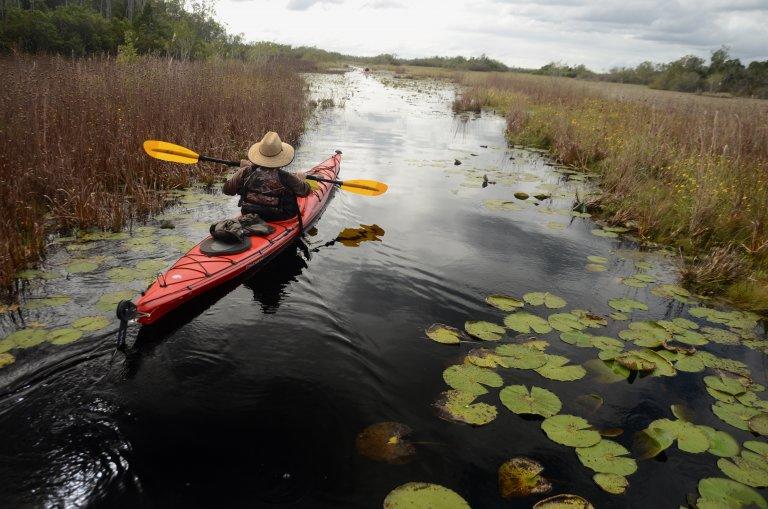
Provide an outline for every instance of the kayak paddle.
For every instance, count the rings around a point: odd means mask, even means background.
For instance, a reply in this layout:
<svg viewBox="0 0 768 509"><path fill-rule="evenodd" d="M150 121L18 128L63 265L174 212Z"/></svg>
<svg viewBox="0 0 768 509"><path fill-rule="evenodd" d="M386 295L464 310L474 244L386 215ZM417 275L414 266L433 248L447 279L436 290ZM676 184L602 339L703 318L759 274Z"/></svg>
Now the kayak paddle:
<svg viewBox="0 0 768 509"><path fill-rule="evenodd" d="M185 164L194 164L202 161L218 163L233 166L239 166L241 162L220 159L201 155L185 147L167 142L155 140L148 140L143 143L143 148L149 156L160 160ZM307 174L306 179L338 185L343 190L366 196L377 196L386 192L388 188L386 184L372 180L339 180L327 179Z"/></svg>

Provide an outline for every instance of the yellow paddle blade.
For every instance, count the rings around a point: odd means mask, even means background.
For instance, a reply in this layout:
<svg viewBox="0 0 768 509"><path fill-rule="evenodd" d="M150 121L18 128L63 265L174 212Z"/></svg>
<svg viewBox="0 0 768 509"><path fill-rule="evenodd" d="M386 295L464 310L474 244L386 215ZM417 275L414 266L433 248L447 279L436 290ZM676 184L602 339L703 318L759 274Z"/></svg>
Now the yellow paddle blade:
<svg viewBox="0 0 768 509"><path fill-rule="evenodd" d="M187 164L193 164L198 162L199 154L196 153L185 147L171 143L155 140L146 140L143 144L143 148L148 155L154 158L166 161Z"/></svg>
<svg viewBox="0 0 768 509"><path fill-rule="evenodd" d="M340 186L342 190L348 191L354 193L369 196L377 196L387 192L388 186L384 183L372 180L344 180L342 185Z"/></svg>

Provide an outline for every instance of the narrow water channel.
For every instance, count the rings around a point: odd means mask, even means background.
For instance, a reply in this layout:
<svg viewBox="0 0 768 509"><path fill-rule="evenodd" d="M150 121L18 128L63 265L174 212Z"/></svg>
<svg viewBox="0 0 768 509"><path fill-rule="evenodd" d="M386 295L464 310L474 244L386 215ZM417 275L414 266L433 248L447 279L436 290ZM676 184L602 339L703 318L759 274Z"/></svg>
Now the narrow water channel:
<svg viewBox="0 0 768 509"><path fill-rule="evenodd" d="M541 418L518 416L500 404L497 388L477 400L497 406L499 415L488 425L475 427L441 419L432 404L447 389L442 371L461 362L471 348L498 344L442 345L429 340L424 331L436 322L462 329L467 319L501 323L507 314L484 303L488 295L550 292L568 302L564 310L581 309L606 317L617 311L607 303L616 298L637 299L649 308L631 313L631 320L670 320L680 316L708 326L687 312L693 305L650 292L660 284L674 283L674 258L639 251L629 238L594 235L601 228L591 219L569 213L575 196L590 193L590 179L561 173L540 153L505 146L503 119L491 113L454 116L450 106L456 90L439 82L406 80L354 71L343 75L309 76L316 97L333 97L335 107L320 110L301 143L293 168L307 169L340 149L344 154L340 177L386 181L390 192L375 198L337 192L306 240L306 247L292 246L253 276L203 299L155 328L130 331L128 354L113 353L112 295L141 290L155 265L166 266L205 235L209 222L236 214L236 200L199 189L181 193L160 219L133 227L126 236L88 241L66 239L55 246L43 269L24 282L25 303L0 315L0 338L22 330L68 328L81 317L109 316L109 325L64 344L37 341L32 333L18 344L0 343L17 361L0 369L0 504L4 507L108 506L113 507L379 507L389 492L409 480L436 483L456 491L474 508L529 507L543 496L505 500L499 495L497 469L510 458L524 455L542 463L555 493L578 493L598 507L679 507L704 477L723 477L714 454L690 454L672 447L654 459L640 461L624 496L603 493L572 449L551 441L541 429ZM553 381L531 370L499 369L506 385L541 386L554 392L563 403L562 413L585 417L594 427L623 429L615 440L630 449L633 435L657 418L673 418L669 405L683 402L692 408L695 422L728 432L738 443L755 437L718 419L700 373L677 372L675 376L633 376L612 384L599 383L592 374L573 382ZM357 453L354 438L366 427L387 420L410 426L417 453L408 463L392 465L373 461ZM766 384L764 355L760 350L711 342L700 349L746 363L754 383ZM573 364L589 363L599 351L562 342L556 333L520 335L509 330L499 345L534 336L548 340L547 353L567 356ZM610 319L607 326L594 334L616 337L631 321ZM650 275L651 284L628 286L621 280L639 272ZM341 231L368 226L358 238L337 240ZM594 394L603 401L599 408L585 408L581 396ZM528 305L526 311L545 316L556 311ZM588 256L607 259L590 270ZM524 201L513 197L515 191L532 195ZM161 218L175 228L159 229ZM168 240L141 240L159 234Z"/></svg>

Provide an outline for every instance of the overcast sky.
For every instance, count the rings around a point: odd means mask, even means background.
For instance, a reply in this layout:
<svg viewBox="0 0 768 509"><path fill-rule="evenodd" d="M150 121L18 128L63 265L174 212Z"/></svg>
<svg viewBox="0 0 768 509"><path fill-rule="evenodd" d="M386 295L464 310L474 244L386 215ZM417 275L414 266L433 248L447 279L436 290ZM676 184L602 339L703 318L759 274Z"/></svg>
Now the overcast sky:
<svg viewBox="0 0 768 509"><path fill-rule="evenodd" d="M582 63L595 70L604 70L617 65L634 65L644 60L669 61L685 54L695 54L705 57L722 45L729 46L732 54L745 61L768 59L768 0L629 0L607 1L584 0L219 0L216 7L219 18L235 33L243 33L248 41L265 40L296 45L306 45L362 56L388 53L407 58L436 55L478 56L484 53L511 66L538 67L554 60L573 64Z"/></svg>

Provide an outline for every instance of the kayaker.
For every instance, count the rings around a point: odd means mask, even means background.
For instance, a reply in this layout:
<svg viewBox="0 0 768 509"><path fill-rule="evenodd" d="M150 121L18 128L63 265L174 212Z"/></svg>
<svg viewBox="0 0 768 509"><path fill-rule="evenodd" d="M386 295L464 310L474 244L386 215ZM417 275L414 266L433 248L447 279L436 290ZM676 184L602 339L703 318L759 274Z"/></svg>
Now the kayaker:
<svg viewBox="0 0 768 509"><path fill-rule="evenodd" d="M223 184L223 193L229 195L240 195L239 205L243 214L257 214L266 221L275 221L288 219L297 215L298 211L297 196L306 196L312 191L305 178L306 174L302 172L290 173L281 169L292 162L294 155L294 147L281 141L278 133L270 131L265 134L261 141L252 145L248 151L248 160L241 160L241 168Z"/></svg>

